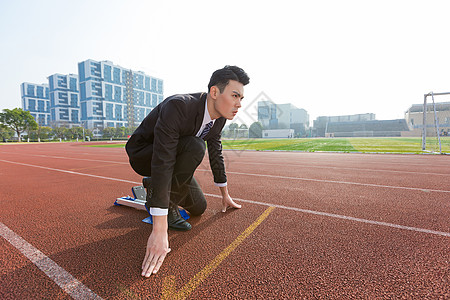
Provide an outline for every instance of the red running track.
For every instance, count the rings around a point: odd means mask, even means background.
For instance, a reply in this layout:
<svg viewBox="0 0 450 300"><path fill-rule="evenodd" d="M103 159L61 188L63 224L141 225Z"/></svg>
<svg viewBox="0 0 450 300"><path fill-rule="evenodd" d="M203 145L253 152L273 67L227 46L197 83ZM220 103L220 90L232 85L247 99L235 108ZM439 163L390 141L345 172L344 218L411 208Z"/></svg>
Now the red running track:
<svg viewBox="0 0 450 300"><path fill-rule="evenodd" d="M214 187L206 158L195 174L207 195L208 208L203 216L190 219L194 229L184 233L169 231L171 252L157 275L147 279L140 277L140 267L151 226L142 222L147 212L113 205L115 198L131 194L130 188L142 179L129 168L123 148L90 148L81 143L0 145L0 193L2 236L9 232L11 241L0 238L1 264L0 299L61 299L97 297L107 299L160 299L162 295L173 299L176 295L193 299L246 299L273 298L310 299L388 298L447 299L450 295L449 287L450 269L450 160L447 156L225 151L230 194L244 208L220 213L219 191ZM234 250L225 255L226 248L236 242L238 237L258 219L269 206L276 207L247 237L239 242ZM28 246L41 252L43 257L32 262L24 255ZM64 276L73 276L72 285L59 287ZM21 238L26 241L23 247L14 245ZM71 293L74 283L78 283L76 291ZM54 263L42 267L42 261Z"/></svg>

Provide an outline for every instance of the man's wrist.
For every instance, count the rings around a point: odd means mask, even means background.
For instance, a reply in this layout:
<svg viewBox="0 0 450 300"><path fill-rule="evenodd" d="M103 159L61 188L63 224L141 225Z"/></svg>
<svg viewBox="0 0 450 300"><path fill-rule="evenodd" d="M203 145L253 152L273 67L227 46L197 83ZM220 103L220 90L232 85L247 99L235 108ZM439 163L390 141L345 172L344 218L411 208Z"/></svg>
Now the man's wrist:
<svg viewBox="0 0 450 300"><path fill-rule="evenodd" d="M168 228L167 217L167 216L163 215L165 216L154 216L152 217L153 221L153 227L152 232L159 233L167 233Z"/></svg>
<svg viewBox="0 0 450 300"><path fill-rule="evenodd" d="M228 191L227 186L223 186L225 187L219 187L220 191L222 195L222 197L224 197L228 196Z"/></svg>

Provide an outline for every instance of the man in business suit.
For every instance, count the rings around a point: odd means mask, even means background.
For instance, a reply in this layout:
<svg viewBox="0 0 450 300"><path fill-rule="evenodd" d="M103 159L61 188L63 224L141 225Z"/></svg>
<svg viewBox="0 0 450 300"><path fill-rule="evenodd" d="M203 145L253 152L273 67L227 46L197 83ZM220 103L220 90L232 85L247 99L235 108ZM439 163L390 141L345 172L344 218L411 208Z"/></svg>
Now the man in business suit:
<svg viewBox="0 0 450 300"><path fill-rule="evenodd" d="M126 149L132 168L139 174L144 176L143 183L147 190L147 197L146 206L153 218L153 228L148 240L146 253L142 266L142 276L148 277L152 274L156 274L170 249L168 242L167 228L184 231L191 229L191 225L180 216L177 206L182 206L192 215L200 215L206 210L206 199L193 174L202 161L206 150L205 140L208 146L209 159L215 185L219 187L222 195L222 211L225 212L228 207L237 208L242 207L233 201L228 192L224 162L222 154L221 133L227 119L232 120L240 108L243 97L243 86L249 83L249 78L243 69L235 66L225 66L212 74L208 87L208 93L176 95L169 97L152 110L150 114L145 118L127 142Z"/></svg>

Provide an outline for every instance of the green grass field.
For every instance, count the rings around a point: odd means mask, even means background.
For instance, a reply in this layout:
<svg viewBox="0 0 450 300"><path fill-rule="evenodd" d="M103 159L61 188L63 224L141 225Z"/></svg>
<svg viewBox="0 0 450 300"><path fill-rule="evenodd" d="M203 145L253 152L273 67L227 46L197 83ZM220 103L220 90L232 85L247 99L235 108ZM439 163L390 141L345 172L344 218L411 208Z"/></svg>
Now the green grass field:
<svg viewBox="0 0 450 300"><path fill-rule="evenodd" d="M243 150L276 151L276 150L285 151L297 151L314 152L318 151L343 152L378 153L423 153L421 149L422 141L420 137L406 138L397 137L399 138L325 138L285 139L243 139L229 140L225 139L222 141L224 149ZM450 153L450 137L441 137L442 152ZM90 147L124 147L124 144L110 144L108 145L93 145ZM431 148L438 149L436 142L429 138L428 144Z"/></svg>
<svg viewBox="0 0 450 300"><path fill-rule="evenodd" d="M313 152L318 151L349 152L376 153L423 153L421 149L422 142L421 138L317 138L315 139L262 139L240 140L224 140L223 145L224 149L228 149L245 150L249 149L254 150L284 150ZM446 137L441 139L442 151L448 153L450 152L450 138ZM439 148L431 139L429 145L437 149Z"/></svg>

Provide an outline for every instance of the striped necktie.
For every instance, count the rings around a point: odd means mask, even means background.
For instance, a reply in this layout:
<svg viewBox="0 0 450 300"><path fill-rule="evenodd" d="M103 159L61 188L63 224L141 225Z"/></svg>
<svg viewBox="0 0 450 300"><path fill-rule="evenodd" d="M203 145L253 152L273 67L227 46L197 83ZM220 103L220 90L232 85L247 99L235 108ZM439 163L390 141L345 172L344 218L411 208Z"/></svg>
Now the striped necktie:
<svg viewBox="0 0 450 300"><path fill-rule="evenodd" d="M206 124L203 130L200 135L200 139L201 137L202 139L208 134L210 130L213 125L213 121L210 121L210 122Z"/></svg>

